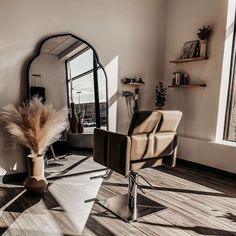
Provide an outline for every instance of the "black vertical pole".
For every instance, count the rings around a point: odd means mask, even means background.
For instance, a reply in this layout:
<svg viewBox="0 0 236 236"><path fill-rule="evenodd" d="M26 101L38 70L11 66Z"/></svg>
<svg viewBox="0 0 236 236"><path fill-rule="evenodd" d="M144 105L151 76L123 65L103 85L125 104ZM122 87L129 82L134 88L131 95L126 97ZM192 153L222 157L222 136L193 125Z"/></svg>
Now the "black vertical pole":
<svg viewBox="0 0 236 236"><path fill-rule="evenodd" d="M93 52L93 66L94 82L94 89L95 101L95 105L96 121L96 127L99 128L100 128L101 124L100 119L100 112L99 95L98 80L97 65L97 61L96 57Z"/></svg>

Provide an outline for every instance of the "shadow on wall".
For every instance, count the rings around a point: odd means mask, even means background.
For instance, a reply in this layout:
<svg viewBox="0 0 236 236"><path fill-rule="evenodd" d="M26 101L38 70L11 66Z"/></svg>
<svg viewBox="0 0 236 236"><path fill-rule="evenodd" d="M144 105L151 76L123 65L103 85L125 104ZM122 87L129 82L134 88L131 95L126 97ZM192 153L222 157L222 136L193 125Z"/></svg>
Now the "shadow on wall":
<svg viewBox="0 0 236 236"><path fill-rule="evenodd" d="M0 89L1 96L0 105L0 110L4 106L10 103L16 104L20 104L26 96L26 85L25 68L21 65L24 65L26 55L31 52L31 48L26 40L22 42L17 41L8 43L10 41L2 39L0 41L0 78L1 82ZM12 138L6 133L5 133L2 122L0 120L0 179L1 176L15 173L24 172L26 168L25 150L22 146L12 142Z"/></svg>
<svg viewBox="0 0 236 236"><path fill-rule="evenodd" d="M3 176L11 174L15 174L21 172L25 172L27 163L26 160L27 150L22 146L14 141L4 130L3 124L1 122L0 127L0 137L2 137L0 149L0 176ZM6 179L8 179L3 177L2 180Z"/></svg>

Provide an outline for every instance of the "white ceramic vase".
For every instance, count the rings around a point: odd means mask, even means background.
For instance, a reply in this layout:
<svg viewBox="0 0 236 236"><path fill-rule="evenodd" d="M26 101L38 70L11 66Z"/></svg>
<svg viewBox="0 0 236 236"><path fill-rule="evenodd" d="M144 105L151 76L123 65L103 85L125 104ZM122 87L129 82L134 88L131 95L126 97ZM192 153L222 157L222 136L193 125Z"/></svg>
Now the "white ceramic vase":
<svg viewBox="0 0 236 236"><path fill-rule="evenodd" d="M46 189L48 183L45 177L44 176L44 156L42 155L32 155L32 154L27 156L28 165L28 169L29 175L25 181L24 184L25 189L31 194L42 195Z"/></svg>

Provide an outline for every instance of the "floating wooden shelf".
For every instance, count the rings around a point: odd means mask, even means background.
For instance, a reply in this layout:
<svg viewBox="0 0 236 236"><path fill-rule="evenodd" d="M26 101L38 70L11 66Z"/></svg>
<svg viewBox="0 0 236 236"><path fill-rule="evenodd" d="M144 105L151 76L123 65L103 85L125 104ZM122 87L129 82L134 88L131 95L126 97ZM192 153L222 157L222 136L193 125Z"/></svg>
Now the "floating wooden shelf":
<svg viewBox="0 0 236 236"><path fill-rule="evenodd" d="M128 85L137 86L144 85L144 83L135 82L131 82L129 83L125 83L123 84Z"/></svg>
<svg viewBox="0 0 236 236"><path fill-rule="evenodd" d="M194 57L196 58L192 58L180 59L171 60L168 62L177 64L180 63L184 63L188 62L201 61L208 60L208 58L198 57Z"/></svg>
<svg viewBox="0 0 236 236"><path fill-rule="evenodd" d="M168 87L173 88L187 88L200 87L204 87L208 86L204 83L200 83L198 84L194 84L180 85L179 86L173 85L168 86Z"/></svg>

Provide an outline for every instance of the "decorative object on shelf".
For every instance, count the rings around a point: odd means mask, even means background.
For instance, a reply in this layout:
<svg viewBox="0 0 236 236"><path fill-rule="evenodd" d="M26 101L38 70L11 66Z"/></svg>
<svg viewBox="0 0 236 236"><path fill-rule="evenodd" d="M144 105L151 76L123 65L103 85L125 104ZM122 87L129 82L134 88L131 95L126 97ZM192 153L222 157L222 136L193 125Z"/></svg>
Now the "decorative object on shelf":
<svg viewBox="0 0 236 236"><path fill-rule="evenodd" d="M180 59L183 59L196 57L197 50L199 42L198 40L193 40L195 41L191 41L185 42L183 48L181 52Z"/></svg>
<svg viewBox="0 0 236 236"><path fill-rule="evenodd" d="M166 98L166 94L167 88L165 88L162 82L158 82L158 85L156 87L156 101L155 105L157 109L163 109L164 105L165 107Z"/></svg>
<svg viewBox="0 0 236 236"><path fill-rule="evenodd" d="M172 81L172 85L175 86L185 85L189 84L190 80L190 78L188 74L186 73L178 72L174 72L173 75Z"/></svg>
<svg viewBox="0 0 236 236"><path fill-rule="evenodd" d="M200 51L199 56L203 58L206 58L207 56L207 47L208 41L213 31L213 26L212 28L209 24L206 28L205 24L203 27L198 29L199 33L198 31L197 35L200 40Z"/></svg>
<svg viewBox="0 0 236 236"><path fill-rule="evenodd" d="M84 118L85 112L83 111L79 112L78 113L78 133L83 133L84 131L83 122L84 124Z"/></svg>
<svg viewBox="0 0 236 236"><path fill-rule="evenodd" d="M38 194L43 194L43 193L47 186L47 181L44 175L44 155L48 147L58 140L60 139L62 133L68 126L68 110L66 107L58 111L54 110L51 104L42 104L41 99L36 97L34 97L29 103L25 104L17 109L13 105L9 105L4 107L1 112L1 118L5 125L7 131L12 135L15 140L30 149L31 153L28 157L28 161L29 175L24 184L25 188L29 193Z"/></svg>
<svg viewBox="0 0 236 236"><path fill-rule="evenodd" d="M125 84L127 84L131 82L131 79L127 78L124 78L123 80L122 78L122 82Z"/></svg>
<svg viewBox="0 0 236 236"><path fill-rule="evenodd" d="M145 84L145 83L142 78L137 79L135 78L125 78L123 79L122 80L123 84L138 85Z"/></svg>
<svg viewBox="0 0 236 236"><path fill-rule="evenodd" d="M70 129L72 133L78 133L78 120L76 116L75 108L75 104L73 103L70 104L71 112L70 125Z"/></svg>

